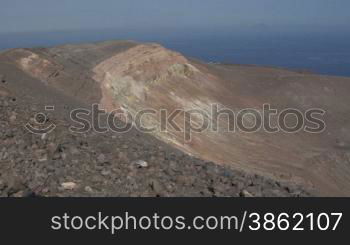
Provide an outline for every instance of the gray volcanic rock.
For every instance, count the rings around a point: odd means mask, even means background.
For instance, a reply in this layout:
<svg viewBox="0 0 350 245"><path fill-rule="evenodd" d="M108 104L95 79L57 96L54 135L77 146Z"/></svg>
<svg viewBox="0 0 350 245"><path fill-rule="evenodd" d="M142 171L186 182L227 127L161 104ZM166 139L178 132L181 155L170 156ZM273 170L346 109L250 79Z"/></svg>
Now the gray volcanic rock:
<svg viewBox="0 0 350 245"><path fill-rule="evenodd" d="M21 176L25 173L35 179L48 177L47 168L58 176L50 186L57 188L63 183L76 183L73 193L90 195L95 191L100 195L204 195L252 196L297 195L304 192L294 185L313 190L313 195L350 196L350 163L349 159L350 125L350 112L349 103L350 79L289 71L283 69L236 65L207 64L187 57L156 44L141 44L129 41L113 41L94 44L70 45L50 48L14 49L0 53L0 72L5 78L0 85L0 95L3 99L3 111L7 111L2 120L8 129L2 135L22 142L24 138L33 137L20 145L24 155L11 158L17 144L8 145L9 139L3 139L4 149L2 157L13 171L21 171L7 176ZM209 113L211 104L217 104L235 111L246 108L253 108L261 111L264 104L269 104L280 111L286 108L294 108L304 112L311 108L321 108L326 111L325 120L328 128L322 133L312 134L301 131L293 134L280 132L273 134L260 131L256 133L228 132L224 130L227 125L222 117L219 121L219 130L193 134L190 141L185 141L183 133L170 128L167 132L155 131L151 135L134 132L119 135L90 133L86 135L72 135L68 129L71 122L69 115L70 110L76 108L91 108L92 103L97 103L106 110L127 109L133 116L142 109L167 110L171 112L177 107L185 110L198 109ZM20 119L23 124L37 111L43 111L46 105L54 106L55 110L47 113L59 120L60 129L44 137L27 134L17 123ZM159 126L158 114L145 116L146 126ZM149 166L140 168L131 163L140 160L146 161ZM185 121L180 117L174 121L184 130ZM47 166L41 171L26 173L42 165ZM54 189L49 195L58 195L61 189ZM276 183L289 183L287 188ZM176 151L175 155L166 156L169 152ZM73 170L70 175L66 169ZM25 184L32 183L26 179ZM112 187L112 183L120 187Z"/></svg>
<svg viewBox="0 0 350 245"><path fill-rule="evenodd" d="M164 144L148 135L133 131L126 134L115 135L109 134L95 134L91 132L84 134L72 134L69 130L65 121L59 116L50 118L51 122L57 124L57 129L45 137L29 133L23 126L31 116L37 112L19 101L14 102L13 97L5 96L0 96L0 196L5 197L78 196L98 197L115 196L163 196L167 197L176 196L224 196L237 197L246 189L254 196L307 196L311 194L299 186L279 182L256 175L250 175L228 167L224 167L189 156ZM9 121L9 117L14 111L18 116L14 125ZM134 162L142 163L143 168ZM143 161L148 161L147 168Z"/></svg>

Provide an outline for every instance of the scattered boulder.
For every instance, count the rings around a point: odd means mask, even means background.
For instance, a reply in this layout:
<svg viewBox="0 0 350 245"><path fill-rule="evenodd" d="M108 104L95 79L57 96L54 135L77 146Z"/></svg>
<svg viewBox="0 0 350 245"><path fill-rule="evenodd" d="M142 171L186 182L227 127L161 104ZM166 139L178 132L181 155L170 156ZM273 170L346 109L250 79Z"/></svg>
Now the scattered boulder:
<svg viewBox="0 0 350 245"><path fill-rule="evenodd" d="M61 187L65 190L73 190L77 188L77 184L73 182L63 182L65 183L61 183Z"/></svg>
<svg viewBox="0 0 350 245"><path fill-rule="evenodd" d="M90 186L86 186L84 189L85 191L89 193L93 192L93 190Z"/></svg>
<svg viewBox="0 0 350 245"><path fill-rule="evenodd" d="M39 162L44 162L48 160L48 156L46 150L42 149L39 149L34 152L36 153L34 153Z"/></svg>
<svg viewBox="0 0 350 245"><path fill-rule="evenodd" d="M241 197L254 197L251 193L246 190L242 190L240 194Z"/></svg>
<svg viewBox="0 0 350 245"><path fill-rule="evenodd" d="M110 175L111 173L111 171L106 169L105 169L101 171L101 175L106 176Z"/></svg>
<svg viewBox="0 0 350 245"><path fill-rule="evenodd" d="M152 181L151 179L150 185L151 189L157 194L160 195L164 190L164 188L162 184L160 184L160 182L154 179Z"/></svg>
<svg viewBox="0 0 350 245"><path fill-rule="evenodd" d="M102 164L106 162L106 158L104 154L100 154L97 159L99 164Z"/></svg>
<svg viewBox="0 0 350 245"><path fill-rule="evenodd" d="M137 160L132 163L137 166L139 168L147 168L148 167L148 163L146 161L142 160Z"/></svg>
<svg viewBox="0 0 350 245"><path fill-rule="evenodd" d="M17 119L17 113L13 112L12 112L9 118L11 124L15 124Z"/></svg>

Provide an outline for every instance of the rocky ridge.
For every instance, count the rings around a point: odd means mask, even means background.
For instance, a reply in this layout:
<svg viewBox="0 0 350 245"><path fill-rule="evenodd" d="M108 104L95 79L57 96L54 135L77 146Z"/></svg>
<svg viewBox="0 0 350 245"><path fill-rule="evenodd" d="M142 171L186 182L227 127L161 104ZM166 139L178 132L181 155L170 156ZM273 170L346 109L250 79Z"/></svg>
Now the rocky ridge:
<svg viewBox="0 0 350 245"><path fill-rule="evenodd" d="M98 134L91 132L84 134L74 134L69 131L69 123L63 119L53 115L47 119L58 126L52 133L40 135L30 133L23 127L29 118L33 118L38 109L35 105L24 105L12 95L0 93L0 197L19 197L80 196L95 197L118 196L168 197L175 196L225 196L229 197L248 196L306 196L311 195L299 186L280 182L257 175L252 175L191 157L156 140L149 136L134 131L127 134Z"/></svg>

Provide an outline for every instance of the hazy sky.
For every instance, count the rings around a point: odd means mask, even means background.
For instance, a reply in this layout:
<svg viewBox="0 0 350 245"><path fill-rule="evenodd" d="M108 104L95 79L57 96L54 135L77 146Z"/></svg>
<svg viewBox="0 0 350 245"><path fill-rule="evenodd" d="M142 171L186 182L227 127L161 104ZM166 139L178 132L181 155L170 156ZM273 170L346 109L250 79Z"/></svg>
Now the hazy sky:
<svg viewBox="0 0 350 245"><path fill-rule="evenodd" d="M156 29L167 28L212 28L241 27L266 28L287 28L291 26L303 28L350 28L350 0L345 0L0 0L0 32L44 31L53 30L91 29L124 28Z"/></svg>

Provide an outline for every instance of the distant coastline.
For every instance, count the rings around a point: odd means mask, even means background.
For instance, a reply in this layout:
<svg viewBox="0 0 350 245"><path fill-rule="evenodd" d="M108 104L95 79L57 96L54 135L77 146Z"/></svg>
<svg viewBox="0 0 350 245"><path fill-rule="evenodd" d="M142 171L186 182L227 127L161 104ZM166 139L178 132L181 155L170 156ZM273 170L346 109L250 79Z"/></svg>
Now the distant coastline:
<svg viewBox="0 0 350 245"><path fill-rule="evenodd" d="M69 43L83 43L117 39L121 40L130 39L138 40L142 42L148 42L152 41L157 42L171 49L178 51L187 56L196 58L210 63L252 65L270 67L283 68L294 71L336 76L343 76L350 77L350 36L334 35L309 34L306 35L266 33L245 34L237 33L218 33L214 35L213 33L192 33L179 35L156 33L142 33L123 31L106 30L102 31L74 31L11 33L0 34L0 53L5 49L29 47L46 47Z"/></svg>

